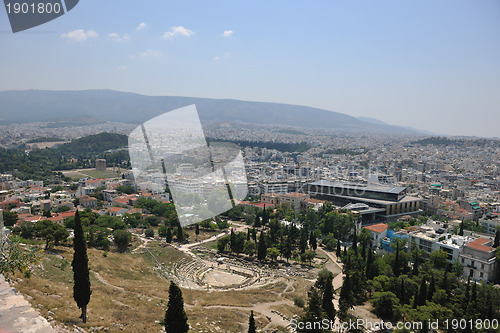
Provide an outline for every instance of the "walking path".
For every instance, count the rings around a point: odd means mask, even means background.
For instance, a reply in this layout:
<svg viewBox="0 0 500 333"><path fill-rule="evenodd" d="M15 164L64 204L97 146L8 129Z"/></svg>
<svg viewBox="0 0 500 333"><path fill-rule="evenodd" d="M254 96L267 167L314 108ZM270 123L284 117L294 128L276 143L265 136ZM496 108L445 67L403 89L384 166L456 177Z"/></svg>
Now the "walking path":
<svg viewBox="0 0 500 333"><path fill-rule="evenodd" d="M0 333L56 333L47 320L40 315L24 298L22 295L17 293L15 289L9 286L3 275L0 275Z"/></svg>

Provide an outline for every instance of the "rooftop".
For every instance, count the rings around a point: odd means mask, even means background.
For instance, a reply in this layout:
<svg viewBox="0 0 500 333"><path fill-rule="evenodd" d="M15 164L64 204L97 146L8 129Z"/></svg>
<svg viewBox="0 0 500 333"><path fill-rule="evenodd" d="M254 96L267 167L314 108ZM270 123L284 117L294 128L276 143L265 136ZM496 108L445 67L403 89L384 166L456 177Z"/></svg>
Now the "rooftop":
<svg viewBox="0 0 500 333"><path fill-rule="evenodd" d="M406 187L396 186L389 186L369 184L353 183L346 183L338 182L334 183L326 180L321 180L313 182L309 185L326 186L356 190L360 190L376 192L396 194L399 194L405 190L406 190Z"/></svg>
<svg viewBox="0 0 500 333"><path fill-rule="evenodd" d="M365 226L364 228L371 231L378 233L382 233L384 231L388 228L388 225L384 223L381 223L372 225L368 226Z"/></svg>

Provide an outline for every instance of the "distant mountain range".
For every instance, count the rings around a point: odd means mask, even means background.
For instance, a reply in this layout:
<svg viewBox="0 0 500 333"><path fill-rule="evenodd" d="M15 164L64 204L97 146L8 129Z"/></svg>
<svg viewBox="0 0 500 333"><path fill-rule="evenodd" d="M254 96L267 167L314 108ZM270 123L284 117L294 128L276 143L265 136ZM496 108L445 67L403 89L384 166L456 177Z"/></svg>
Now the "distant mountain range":
<svg viewBox="0 0 500 333"><path fill-rule="evenodd" d="M53 121L55 126L74 125L79 119L85 124L90 124L99 121L106 121L136 123L141 123L163 113L188 105L195 104L201 120L204 125L228 123L233 126L242 125L272 125L301 128L327 128L351 131L397 134L424 134L425 132L409 128L390 125L372 118L358 118L332 111L304 106L262 102L255 102L227 99L215 99L188 97L166 96L149 96L132 93L106 90L60 91L32 90L23 91L6 91L0 92L0 122L4 124L44 121Z"/></svg>

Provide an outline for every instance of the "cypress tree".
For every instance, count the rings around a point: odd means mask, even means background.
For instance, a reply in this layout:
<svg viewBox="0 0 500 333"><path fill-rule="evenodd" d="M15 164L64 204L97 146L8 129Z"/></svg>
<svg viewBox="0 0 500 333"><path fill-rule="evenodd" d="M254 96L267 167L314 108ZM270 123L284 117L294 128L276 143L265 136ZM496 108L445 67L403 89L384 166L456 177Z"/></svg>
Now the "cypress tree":
<svg viewBox="0 0 500 333"><path fill-rule="evenodd" d="M315 237L313 232L310 233L309 244L310 246L315 252L317 248L317 242L316 237Z"/></svg>
<svg viewBox="0 0 500 333"><path fill-rule="evenodd" d="M405 293L405 285L404 280L405 279L401 278L400 291L400 298L401 304L405 304L406 300Z"/></svg>
<svg viewBox="0 0 500 333"><path fill-rule="evenodd" d="M307 231L304 225L303 226L300 233L299 244L300 253L304 253L307 247Z"/></svg>
<svg viewBox="0 0 500 333"><path fill-rule="evenodd" d="M247 231L247 241L250 241L250 228L248 228Z"/></svg>
<svg viewBox="0 0 500 333"><path fill-rule="evenodd" d="M181 290L176 284L172 281L169 288L169 299L166 312L165 313L165 328L167 333L187 333L189 329L189 326L187 322L187 316L184 310L184 303Z"/></svg>
<svg viewBox="0 0 500 333"><path fill-rule="evenodd" d="M419 250L420 249L416 248L415 253L415 257L413 266L412 275L417 276L419 274L419 270L418 268L420 263L419 262Z"/></svg>
<svg viewBox="0 0 500 333"><path fill-rule="evenodd" d="M230 248L231 252L235 252L236 246L236 236L233 229L231 229L230 238Z"/></svg>
<svg viewBox="0 0 500 333"><path fill-rule="evenodd" d="M435 281L434 274L431 278L431 279L428 290L427 299L427 300L432 301L433 296L435 291Z"/></svg>
<svg viewBox="0 0 500 333"><path fill-rule="evenodd" d="M500 230L496 230L495 235L493 246L495 248L499 246L500 244Z"/></svg>
<svg viewBox="0 0 500 333"><path fill-rule="evenodd" d="M355 232L352 237L352 248L356 253L357 249L357 243L358 243L357 239L357 235Z"/></svg>
<svg viewBox="0 0 500 333"><path fill-rule="evenodd" d="M254 242L257 242L257 233L255 228L252 228L252 237Z"/></svg>
<svg viewBox="0 0 500 333"><path fill-rule="evenodd" d="M464 234L464 225L463 220L460 224L459 232L458 235L463 236Z"/></svg>
<svg viewBox="0 0 500 333"><path fill-rule="evenodd" d="M265 204L263 209L262 216L262 225L265 226L269 221L269 215L268 217L267 212L265 206Z"/></svg>
<svg viewBox="0 0 500 333"><path fill-rule="evenodd" d="M78 210L76 211L74 221L75 224L74 229L74 255L72 265L74 276L74 280L73 295L78 307L80 308L82 312L80 317L86 324L86 311L88 303L89 303L91 294L88 262L87 249L80 218Z"/></svg>
<svg viewBox="0 0 500 333"><path fill-rule="evenodd" d="M257 228L261 226L260 218L258 214L256 214L255 217L254 223L254 227L256 227Z"/></svg>
<svg viewBox="0 0 500 333"><path fill-rule="evenodd" d="M195 227L195 232L196 236L198 236L200 232L199 228L199 224L196 224Z"/></svg>
<svg viewBox="0 0 500 333"><path fill-rule="evenodd" d="M340 258L341 256L341 247L340 240L337 240L337 244L336 253L337 258Z"/></svg>
<svg viewBox="0 0 500 333"><path fill-rule="evenodd" d="M253 310L251 310L251 313L249 319L249 326L248 333L255 333L256 331L256 325L254 317Z"/></svg>
<svg viewBox="0 0 500 333"><path fill-rule="evenodd" d="M166 241L167 243L171 243L172 241L173 236L172 233L171 228L168 228L167 231L166 237Z"/></svg>
<svg viewBox="0 0 500 333"><path fill-rule="evenodd" d="M259 239L258 247L258 251L257 256L258 260L261 261L265 260L266 257L267 247L264 233L265 232L261 231Z"/></svg>
<svg viewBox="0 0 500 333"><path fill-rule="evenodd" d="M374 265L373 250L371 249L369 249L367 257L366 266L365 272L366 278L370 280L374 278L375 274L374 269Z"/></svg>
<svg viewBox="0 0 500 333"><path fill-rule="evenodd" d="M339 299L339 310L343 318L347 315L347 311L352 307L353 303L353 292L352 292L350 276L349 274L346 274L342 285L340 294Z"/></svg>
<svg viewBox="0 0 500 333"><path fill-rule="evenodd" d="M324 311L328 319L333 320L335 319L335 315L336 313L335 308L333 304L333 291L332 278L328 277L326 281L323 292L322 305Z"/></svg>
<svg viewBox="0 0 500 333"><path fill-rule="evenodd" d="M427 304L426 303L427 295L427 284L425 278L423 278L421 282L421 284L418 291L417 302L417 304L418 306Z"/></svg>
<svg viewBox="0 0 500 333"><path fill-rule="evenodd" d="M394 274L397 278L400 274L400 266L399 249L399 243L400 242L396 241L396 249L394 262L393 269Z"/></svg>
<svg viewBox="0 0 500 333"><path fill-rule="evenodd" d="M448 298L450 297L450 291L448 279L448 272L446 269L444 273L443 282L441 288L445 290L446 293Z"/></svg>
<svg viewBox="0 0 500 333"><path fill-rule="evenodd" d="M184 238L183 240L183 231L181 226L179 225L177 228L177 241L180 242L178 243L183 242Z"/></svg>

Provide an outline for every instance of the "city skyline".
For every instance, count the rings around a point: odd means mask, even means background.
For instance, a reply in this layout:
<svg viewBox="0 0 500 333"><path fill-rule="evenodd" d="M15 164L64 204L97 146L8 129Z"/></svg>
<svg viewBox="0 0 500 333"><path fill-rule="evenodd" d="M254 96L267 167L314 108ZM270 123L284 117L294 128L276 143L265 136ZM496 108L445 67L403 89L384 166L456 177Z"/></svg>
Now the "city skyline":
<svg viewBox="0 0 500 333"><path fill-rule="evenodd" d="M142 94L223 98L305 105L358 116L375 118L394 125L410 126L440 134L497 137L500 73L500 4L487 0L479 5L463 1L423 2L403 4L394 1L345 3L337 2L316 2L305 5L301 2L251 3L225 1L221 2L157 3L137 6L132 3L85 1L67 14L51 22L28 31L12 34L5 10L0 10L0 41L4 44L0 65L0 72L9 79L0 80L0 90L45 89L56 90L107 89L135 92Z"/></svg>

